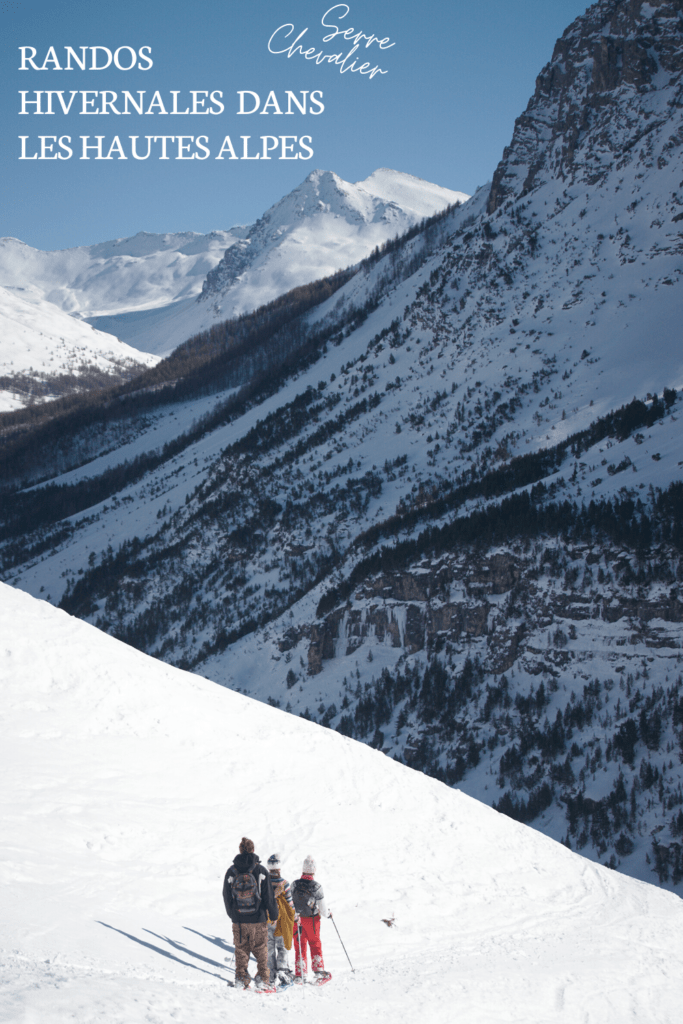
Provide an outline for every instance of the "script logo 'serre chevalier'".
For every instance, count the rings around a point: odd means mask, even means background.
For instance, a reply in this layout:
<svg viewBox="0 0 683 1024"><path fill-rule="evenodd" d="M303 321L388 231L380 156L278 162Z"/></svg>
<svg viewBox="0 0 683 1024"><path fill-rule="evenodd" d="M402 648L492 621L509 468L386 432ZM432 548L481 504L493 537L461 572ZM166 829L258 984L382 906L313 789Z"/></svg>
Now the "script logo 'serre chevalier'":
<svg viewBox="0 0 683 1024"><path fill-rule="evenodd" d="M351 26L344 28L335 23L347 17L351 9L345 4L337 4L326 11L321 20L323 27L333 30L323 37L322 42L328 43L340 36L342 40L353 43L352 48L346 53L325 53L314 46L305 49L299 41L308 33L308 28L303 29L289 45L283 45L296 30L293 24L289 23L282 25L273 32L268 43L269 52L276 54L286 54L288 58L298 54L308 60L314 60L316 64L328 63L338 65L341 74L349 71L367 75L371 78L378 74L388 74L386 70L367 61L357 67L357 59L352 59L361 46L367 50L374 44L381 50L389 49L395 45L388 37L380 38L374 34L368 34Z"/></svg>

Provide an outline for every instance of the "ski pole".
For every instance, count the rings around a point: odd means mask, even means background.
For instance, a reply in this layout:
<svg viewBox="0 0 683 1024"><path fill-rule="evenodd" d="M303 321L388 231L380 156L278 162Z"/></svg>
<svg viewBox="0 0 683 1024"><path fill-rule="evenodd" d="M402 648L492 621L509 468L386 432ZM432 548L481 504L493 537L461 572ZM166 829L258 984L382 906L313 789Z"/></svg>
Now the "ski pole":
<svg viewBox="0 0 683 1024"><path fill-rule="evenodd" d="M298 946L298 962L299 974L303 981L304 973L304 966L302 962L302 954L301 931L300 918L297 922Z"/></svg>
<svg viewBox="0 0 683 1024"><path fill-rule="evenodd" d="M330 912L330 918L332 921L340 941L348 960L351 967L352 972L356 973L354 969L347 951L342 940L333 917Z"/></svg>

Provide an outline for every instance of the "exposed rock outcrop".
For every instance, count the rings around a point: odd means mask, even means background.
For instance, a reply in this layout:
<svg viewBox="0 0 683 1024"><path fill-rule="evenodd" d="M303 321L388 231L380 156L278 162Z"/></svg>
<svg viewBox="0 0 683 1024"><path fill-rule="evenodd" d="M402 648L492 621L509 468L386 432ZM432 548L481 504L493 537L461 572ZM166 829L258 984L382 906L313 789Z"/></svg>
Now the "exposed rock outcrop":
<svg viewBox="0 0 683 1024"><path fill-rule="evenodd" d="M538 75L535 91L524 113L516 120L513 138L495 172L487 208L493 214L508 198L520 198L548 179L595 184L615 162L646 153L649 133L660 124L666 110L660 107L655 86L668 78L673 102L679 102L681 74L680 53L683 11L682 0L601 0L570 25L556 44L551 62ZM681 140L672 139L672 144L680 146Z"/></svg>
<svg viewBox="0 0 683 1024"><path fill-rule="evenodd" d="M596 587L588 574L597 562L591 550L573 550L564 555L573 569L560 584L542 577L537 554L522 555L499 551L488 556L444 559L435 564L419 564L406 571L377 575L359 586L345 608L336 608L320 622L307 626L309 674L314 675L322 671L324 661L349 655L364 645L382 644L401 649L408 655L437 648L447 640L453 643L484 638L486 671L500 673L508 671L521 657L531 675L568 662L566 629L573 635L577 624L594 620L622 626L616 644L643 644L653 647L680 648L678 629L666 629L665 622L677 627L683 620L683 606L674 587L667 596L649 589L636 598L628 593L632 586L614 579L606 586ZM603 560L629 573L630 561L607 550ZM538 646L538 632L554 625L559 632L544 647ZM296 635L296 643L305 637L301 629Z"/></svg>

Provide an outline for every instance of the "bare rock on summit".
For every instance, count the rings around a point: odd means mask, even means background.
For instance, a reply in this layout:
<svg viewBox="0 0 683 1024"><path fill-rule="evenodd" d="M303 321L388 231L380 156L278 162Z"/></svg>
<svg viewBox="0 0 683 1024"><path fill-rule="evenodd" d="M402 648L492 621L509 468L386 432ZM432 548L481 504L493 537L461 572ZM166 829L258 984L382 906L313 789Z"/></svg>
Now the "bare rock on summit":
<svg viewBox="0 0 683 1024"><path fill-rule="evenodd" d="M680 0L628 0L600 0L570 26L556 44L552 59L537 78L536 89L524 113L517 119L512 140L494 174L487 209L492 214L509 198L519 198L551 178L595 184L617 160L629 160L632 149L641 157L647 153L647 136L660 122L654 77L671 76L670 87L681 81L680 42L683 5Z"/></svg>

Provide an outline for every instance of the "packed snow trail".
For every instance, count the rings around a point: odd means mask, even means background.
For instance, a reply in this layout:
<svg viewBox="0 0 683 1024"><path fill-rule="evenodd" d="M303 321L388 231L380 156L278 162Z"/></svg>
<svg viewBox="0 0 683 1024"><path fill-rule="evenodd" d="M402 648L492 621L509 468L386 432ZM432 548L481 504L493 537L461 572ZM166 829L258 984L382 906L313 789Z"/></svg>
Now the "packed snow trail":
<svg viewBox="0 0 683 1024"><path fill-rule="evenodd" d="M554 1022L668 1024L680 1021L683 959L683 905L678 897L592 864L534 831L361 744L158 662L27 595L0 584L1 748L6 764L1 783L0 1021L4 1024L138 1024L254 1022L325 1016L327 1024L365 1020L537 1024ZM266 1001L232 989L231 928L222 906L221 880L242 835L252 836L261 859L280 849L285 878L297 878L304 855L311 853L355 970L353 974L330 922L322 922L323 951L335 981L321 989L294 986Z"/></svg>

